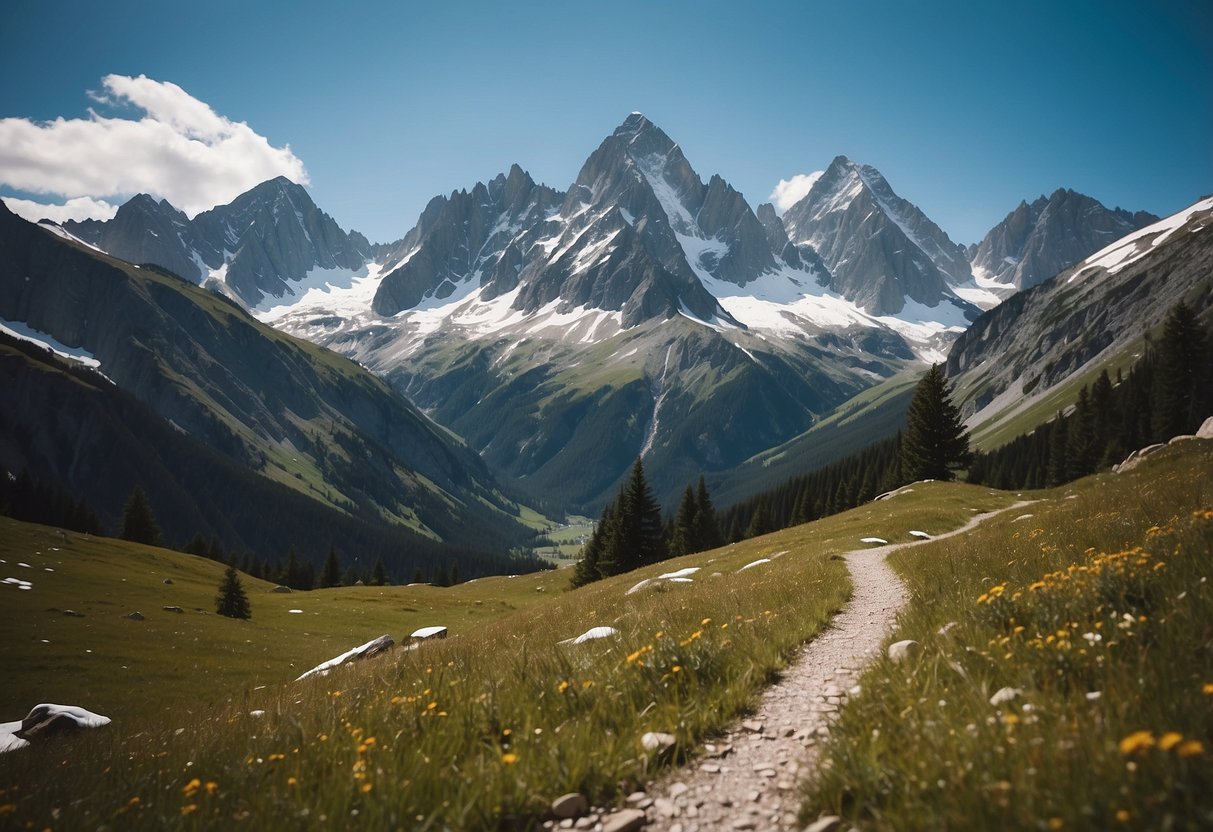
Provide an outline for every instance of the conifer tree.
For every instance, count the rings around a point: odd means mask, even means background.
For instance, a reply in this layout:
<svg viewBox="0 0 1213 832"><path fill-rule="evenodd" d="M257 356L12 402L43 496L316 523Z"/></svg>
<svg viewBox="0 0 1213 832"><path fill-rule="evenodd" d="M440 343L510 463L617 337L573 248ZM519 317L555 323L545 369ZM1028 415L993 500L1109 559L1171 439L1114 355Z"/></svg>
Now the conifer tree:
<svg viewBox="0 0 1213 832"><path fill-rule="evenodd" d="M226 570L219 588L219 593L216 599L217 613L227 617L239 619L249 619L251 615L250 605L234 566L229 566Z"/></svg>
<svg viewBox="0 0 1213 832"><path fill-rule="evenodd" d="M1159 344L1155 375L1151 427L1155 441L1166 441L1175 436L1193 432L1206 416L1209 380L1208 355L1205 343L1205 335L1192 309L1181 300L1168 314Z"/></svg>
<svg viewBox="0 0 1213 832"><path fill-rule="evenodd" d="M383 586L387 584L387 576L385 567L381 555L377 560L373 570L372 579L374 585Z"/></svg>
<svg viewBox="0 0 1213 832"><path fill-rule="evenodd" d="M689 484L685 489L670 538L669 553L671 558L701 550L698 547L696 523L698 508L695 494Z"/></svg>
<svg viewBox="0 0 1213 832"><path fill-rule="evenodd" d="M715 510L708 491L704 477L700 475L698 482L696 496L696 511L694 519L694 551L704 551L716 548L722 545L721 534Z"/></svg>
<svg viewBox="0 0 1213 832"><path fill-rule="evenodd" d="M603 563L611 563L613 571L609 574L617 574L664 559L667 553L662 535L661 509L653 496L644 474L643 463L638 456L628 481L621 492L612 533Z"/></svg>
<svg viewBox="0 0 1213 832"><path fill-rule="evenodd" d="M918 384L907 414L907 426L902 442L902 464L904 476L912 481L924 479L949 480L954 478L954 469L967 466L971 460L968 434L961 421L959 411L951 401L941 365L935 363Z"/></svg>
<svg viewBox="0 0 1213 832"><path fill-rule="evenodd" d="M758 504L754 512L746 532L746 538L752 538L766 534L774 530L770 512L766 501L762 500Z"/></svg>
<svg viewBox="0 0 1213 832"><path fill-rule="evenodd" d="M157 546L162 544L162 536L143 489L137 485L124 505L120 534L122 539L144 544Z"/></svg>
<svg viewBox="0 0 1213 832"><path fill-rule="evenodd" d="M335 546L331 545L328 554L323 570L321 580L321 586L325 588L338 587L341 583L341 573L340 564Z"/></svg>
<svg viewBox="0 0 1213 832"><path fill-rule="evenodd" d="M192 539L186 544L182 551L186 553L201 556L206 556L207 552L207 543L204 537L200 533L196 533Z"/></svg>

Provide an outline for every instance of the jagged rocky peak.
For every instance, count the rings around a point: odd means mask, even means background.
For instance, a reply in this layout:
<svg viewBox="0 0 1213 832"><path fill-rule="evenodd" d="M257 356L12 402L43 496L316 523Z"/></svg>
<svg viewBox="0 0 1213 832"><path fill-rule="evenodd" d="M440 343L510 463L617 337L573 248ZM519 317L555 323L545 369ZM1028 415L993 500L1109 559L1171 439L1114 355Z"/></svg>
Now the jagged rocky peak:
<svg viewBox="0 0 1213 832"><path fill-rule="evenodd" d="M1031 203L1023 201L969 251L973 267L985 276L1021 290L1035 286L1117 239L1156 221L1158 217L1143 211L1133 213L1119 208L1109 209L1093 198L1072 190L1059 188L1047 197L1042 195Z"/></svg>
<svg viewBox="0 0 1213 832"><path fill-rule="evenodd" d="M835 158L807 194L784 214L782 224L789 239L802 247L807 244L819 255L830 271L832 288L874 314L897 314L909 299L933 308L942 302L960 303L949 287L972 279L964 248L956 244L917 207L897 195L882 174L872 166L860 165L841 155Z"/></svg>

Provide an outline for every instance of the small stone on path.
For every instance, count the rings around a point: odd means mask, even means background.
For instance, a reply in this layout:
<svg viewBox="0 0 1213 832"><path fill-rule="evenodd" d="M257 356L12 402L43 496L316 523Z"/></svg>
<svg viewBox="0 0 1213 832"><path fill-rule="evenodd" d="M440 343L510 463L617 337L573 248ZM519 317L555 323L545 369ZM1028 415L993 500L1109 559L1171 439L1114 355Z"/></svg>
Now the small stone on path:
<svg viewBox="0 0 1213 832"><path fill-rule="evenodd" d="M579 793L569 793L556 798L551 805L551 811L557 818L566 819L577 818L585 814L589 808L588 801L585 796Z"/></svg>
<svg viewBox="0 0 1213 832"><path fill-rule="evenodd" d="M634 832L643 828L646 822L646 817L644 812L637 809L625 809L610 814L603 819L602 832Z"/></svg>

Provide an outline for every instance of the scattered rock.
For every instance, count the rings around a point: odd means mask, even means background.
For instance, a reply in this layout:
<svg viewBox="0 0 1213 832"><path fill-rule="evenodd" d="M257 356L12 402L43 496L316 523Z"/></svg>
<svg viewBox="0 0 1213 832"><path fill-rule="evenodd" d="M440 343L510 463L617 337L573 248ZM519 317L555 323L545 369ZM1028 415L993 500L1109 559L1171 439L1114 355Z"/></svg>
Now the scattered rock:
<svg viewBox="0 0 1213 832"><path fill-rule="evenodd" d="M63 615L69 617L85 617L85 614L79 612L71 609L63 610Z"/></svg>
<svg viewBox="0 0 1213 832"><path fill-rule="evenodd" d="M821 817L817 820L805 828L804 832L837 832L842 827L842 821L840 817L831 815L827 815Z"/></svg>
<svg viewBox="0 0 1213 832"><path fill-rule="evenodd" d="M631 793L625 798L625 802L631 805L636 805L641 803L647 799L648 795L643 791L636 791Z"/></svg>
<svg viewBox="0 0 1213 832"><path fill-rule="evenodd" d="M28 742L41 737L73 732L86 728L98 728L109 724L111 719L76 706L65 706L53 704L40 704L35 706L21 722L18 730L11 732L17 737Z"/></svg>
<svg viewBox="0 0 1213 832"><path fill-rule="evenodd" d="M911 640L903 640L891 644L888 649L888 658L893 661L897 662L901 662L916 656L921 652L921 646L917 641Z"/></svg>
<svg viewBox="0 0 1213 832"><path fill-rule="evenodd" d="M419 641L427 639L445 639L448 634L448 628L444 626L427 626L413 631L410 635L410 640L415 641Z"/></svg>
<svg viewBox="0 0 1213 832"><path fill-rule="evenodd" d="M630 595L635 593L648 586L652 583L652 579L643 579L627 590L625 595Z"/></svg>
<svg viewBox="0 0 1213 832"><path fill-rule="evenodd" d="M676 743L676 737L672 734L656 732L647 732L641 738L641 743L645 750L651 752L657 751L672 746Z"/></svg>
<svg viewBox="0 0 1213 832"><path fill-rule="evenodd" d="M658 580L667 580L687 577L701 570L700 567L687 567L682 569L667 573L658 576Z"/></svg>
<svg viewBox="0 0 1213 832"><path fill-rule="evenodd" d="M177 613L184 613L184 609L182 607L173 605L166 605L161 608L165 611Z"/></svg>
<svg viewBox="0 0 1213 832"><path fill-rule="evenodd" d="M861 542L867 544L872 544L887 545L888 541L882 538L878 537L866 537L861 539Z"/></svg>
<svg viewBox="0 0 1213 832"><path fill-rule="evenodd" d="M1145 447L1133 452L1121 463L1113 468L1114 472L1121 473L1133 469L1146 457L1156 452L1166 446L1161 443L1156 443Z"/></svg>
<svg viewBox="0 0 1213 832"><path fill-rule="evenodd" d="M744 571L753 567L770 562L770 558L760 558L741 567L736 571L739 572Z"/></svg>
<svg viewBox="0 0 1213 832"><path fill-rule="evenodd" d="M345 663L367 659L380 654L391 648L395 643L391 636L385 634L321 664L297 677L296 682L314 675L325 676L334 668Z"/></svg>
<svg viewBox="0 0 1213 832"><path fill-rule="evenodd" d="M1034 515L1030 513L1026 513L1028 514L1023 514L1016 517L1010 522L1018 522L1032 518Z"/></svg>
<svg viewBox="0 0 1213 832"><path fill-rule="evenodd" d="M634 832L643 828L646 822L646 817L643 811L636 809L624 809L606 816L602 822L602 832Z"/></svg>
<svg viewBox="0 0 1213 832"><path fill-rule="evenodd" d="M588 799L580 793L569 793L556 798L551 805L551 811L557 818L566 819L574 819L586 814L589 809Z"/></svg>
<svg viewBox="0 0 1213 832"><path fill-rule="evenodd" d="M924 531L918 530L912 530L908 533L912 536L921 539L931 539L932 536L928 533Z"/></svg>
<svg viewBox="0 0 1213 832"><path fill-rule="evenodd" d="M257 709L249 712L250 717L258 718L264 716L266 712L262 709Z"/></svg>
<svg viewBox="0 0 1213 832"><path fill-rule="evenodd" d="M145 616L141 613L137 611L132 611L124 617L128 619L134 621L145 621Z"/></svg>
<svg viewBox="0 0 1213 832"><path fill-rule="evenodd" d="M1195 435L1197 438L1206 439L1213 439L1213 416L1211 416L1205 420L1197 431Z"/></svg>
<svg viewBox="0 0 1213 832"><path fill-rule="evenodd" d="M270 591L273 593L289 593L293 591L289 587L282 585L277 585Z"/></svg>
<svg viewBox="0 0 1213 832"><path fill-rule="evenodd" d="M575 645L598 639L613 637L619 635L619 631L613 627L605 626L598 626L590 629L577 637L560 641L558 644L571 644Z"/></svg>
<svg viewBox="0 0 1213 832"><path fill-rule="evenodd" d="M165 578L162 583L166 585L171 585L174 583L173 579L169 578Z"/></svg>
<svg viewBox="0 0 1213 832"><path fill-rule="evenodd" d="M743 729L751 733L762 733L764 726L762 722L754 720L748 720L742 722Z"/></svg>
<svg viewBox="0 0 1213 832"><path fill-rule="evenodd" d="M669 793L672 798L676 799L681 797L689 791L689 787L684 783L680 782L676 782L671 785L669 789Z"/></svg>
<svg viewBox="0 0 1213 832"><path fill-rule="evenodd" d="M947 636L955 627L959 626L959 622L955 621L950 621L937 630L937 635L942 636Z"/></svg>
<svg viewBox="0 0 1213 832"><path fill-rule="evenodd" d="M1017 688L1009 687L1003 687L997 691L990 697L989 702L992 706L998 706L1008 702L1012 701L1022 695L1023 691Z"/></svg>

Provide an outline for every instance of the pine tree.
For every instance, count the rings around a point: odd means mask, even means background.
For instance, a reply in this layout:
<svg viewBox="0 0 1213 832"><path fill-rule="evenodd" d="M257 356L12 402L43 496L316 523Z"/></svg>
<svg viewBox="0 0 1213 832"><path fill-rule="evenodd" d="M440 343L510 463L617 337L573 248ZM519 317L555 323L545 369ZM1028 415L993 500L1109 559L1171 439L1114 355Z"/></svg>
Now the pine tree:
<svg viewBox="0 0 1213 832"><path fill-rule="evenodd" d="M381 555L377 560L373 570L372 580L375 586L383 586L387 584L387 576L385 567Z"/></svg>
<svg viewBox="0 0 1213 832"><path fill-rule="evenodd" d="M1204 411L1207 406L1208 362L1204 333L1192 309L1181 300L1169 313L1164 323L1163 334L1158 346L1157 365L1155 369L1153 405L1151 424L1153 438L1157 441L1166 441L1175 436L1193 432L1207 415Z"/></svg>
<svg viewBox="0 0 1213 832"><path fill-rule="evenodd" d="M183 548L183 552L199 556L205 556L207 553L207 543L204 537L200 533L196 533L192 539Z"/></svg>
<svg viewBox="0 0 1213 832"><path fill-rule="evenodd" d="M766 501L762 500L757 505L745 534L746 538L752 538L766 534L774 530L774 526L771 517L769 509Z"/></svg>
<svg viewBox="0 0 1213 832"><path fill-rule="evenodd" d="M696 530L696 519L698 508L695 494L689 484L685 490L670 537L669 553L671 557L675 557L699 551Z"/></svg>
<svg viewBox="0 0 1213 832"><path fill-rule="evenodd" d="M721 533L715 510L708 491L704 477L700 475L698 482L696 496L696 511L694 521L694 547L692 551L704 551L716 548L722 545Z"/></svg>
<svg viewBox="0 0 1213 832"><path fill-rule="evenodd" d="M136 486L124 505L120 534L122 539L144 544L157 546L162 544L162 536L142 487Z"/></svg>
<svg viewBox="0 0 1213 832"><path fill-rule="evenodd" d="M603 559L603 564L611 563L613 571L609 574L617 574L665 559L666 551L662 533L661 508L654 498L645 478L642 461L638 456L628 480L620 494L611 540Z"/></svg>
<svg viewBox="0 0 1213 832"><path fill-rule="evenodd" d="M1066 482L1067 470L1067 458L1068 436L1067 421L1059 410L1052 422L1049 438L1049 447L1047 474L1047 483L1051 488Z"/></svg>
<svg viewBox="0 0 1213 832"><path fill-rule="evenodd" d="M251 610L248 599L242 586L235 567L229 566L226 570L219 588L219 593L216 599L217 613L227 617L239 619L249 619L251 615Z"/></svg>
<svg viewBox="0 0 1213 832"><path fill-rule="evenodd" d="M323 570L321 580L321 586L325 588L335 587L341 585L341 573L340 564L335 546L331 545L328 554Z"/></svg>
<svg viewBox="0 0 1213 832"><path fill-rule="evenodd" d="M1073 480L1094 472L1094 453L1093 420L1088 388L1084 385L1080 390L1074 412L1067 418L1066 471L1066 481Z"/></svg>
<svg viewBox="0 0 1213 832"><path fill-rule="evenodd" d="M902 463L904 475L911 480L931 479L950 480L955 476L953 469L967 466L971 460L968 434L961 421L959 411L951 401L940 364L934 364L918 384L907 414L907 426L902 442Z"/></svg>

